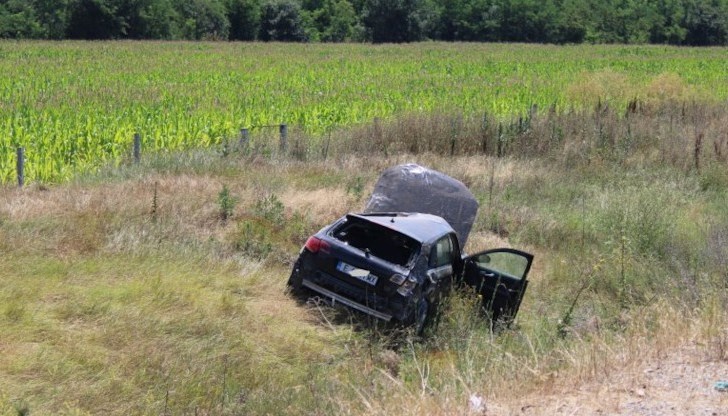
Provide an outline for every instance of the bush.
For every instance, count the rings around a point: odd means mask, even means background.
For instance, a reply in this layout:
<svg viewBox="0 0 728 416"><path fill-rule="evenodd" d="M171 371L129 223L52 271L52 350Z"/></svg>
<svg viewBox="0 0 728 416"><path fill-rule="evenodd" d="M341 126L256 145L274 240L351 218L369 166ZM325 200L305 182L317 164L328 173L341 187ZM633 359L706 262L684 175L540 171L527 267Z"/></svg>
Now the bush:
<svg viewBox="0 0 728 416"><path fill-rule="evenodd" d="M258 222L252 220L248 220L240 223L235 234L234 241L235 248L247 256L258 259L264 259L273 251L273 243L269 237L270 233L268 229Z"/></svg>
<svg viewBox="0 0 728 416"><path fill-rule="evenodd" d="M270 194L257 201L253 209L253 214L257 217L264 219L269 222L274 226L279 227L283 227L285 219L284 214L284 205L275 194Z"/></svg>
<svg viewBox="0 0 728 416"><path fill-rule="evenodd" d="M222 189L218 195L218 202L220 210L219 211L220 217L224 222L231 217L237 203L237 198L231 195L229 190L225 184Z"/></svg>

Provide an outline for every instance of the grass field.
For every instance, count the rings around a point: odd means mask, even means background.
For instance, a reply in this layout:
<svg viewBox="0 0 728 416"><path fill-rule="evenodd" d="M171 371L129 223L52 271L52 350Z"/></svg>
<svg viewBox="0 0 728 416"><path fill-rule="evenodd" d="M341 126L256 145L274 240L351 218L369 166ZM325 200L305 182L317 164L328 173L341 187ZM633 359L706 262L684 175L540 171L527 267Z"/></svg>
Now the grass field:
<svg viewBox="0 0 728 416"><path fill-rule="evenodd" d="M106 164L74 162L45 179L35 171L28 186L18 190L8 172L0 189L0 415L170 414L433 415L471 414L467 400L474 394L484 397L490 414L514 414L526 409L522 396L576 391L688 345L705 360L728 362L728 115L722 58L727 50L644 47L546 47L511 45L307 46L168 43L3 43L1 66L21 59L34 63L23 74L12 68L19 81L46 88L6 88L3 96L27 91L27 100L1 101L12 111L0 113L27 132L35 128L59 129L55 139L26 144L28 150L70 146L68 137L84 137L91 148L106 140ZM300 305L283 293L291 264L306 237L345 212L361 210L381 170L403 162L418 162L463 180L481 204L467 251L510 245L536 254L530 285L514 327L494 332L478 313L470 293L455 293L425 340L385 334L355 316L314 303ZM337 92L305 103L250 92L247 99L302 111L336 102L346 124L324 134L328 124L305 124L310 130L292 131L289 151L278 153L273 133L245 148L215 143L244 123L276 123L284 112L247 119L234 109L240 95L222 85L258 72L236 73L239 64L257 68L270 83L300 81L264 72L294 47L308 52L292 56L292 71L330 71L329 88L348 88L347 75L397 103L359 116L350 112L374 102ZM551 94L545 102L513 96L501 110L473 86L485 77L466 63L487 61L503 68L521 65L524 92L533 86L535 74ZM401 89L429 78L403 69L429 62L449 66L465 88L440 89L438 103L420 110ZM146 152L139 165L119 161L137 122L141 120L179 140L164 151ZM571 78L561 74L559 57L574 56L583 51ZM105 133L104 118L127 126L118 143ZM466 93L491 106L487 116L461 99ZM356 63L378 74L370 76L334 70ZM58 123L44 125L27 113L59 116ZM214 129L178 136L175 129L204 125ZM184 141L204 131L209 142ZM11 142L1 152L13 166ZM88 83L73 78L68 74L86 73ZM115 61L94 60L95 55L114 56ZM130 104L147 100L146 112ZM433 78L445 83L448 78L437 71ZM37 65L54 61L55 70ZM612 97L586 106L592 98ZM39 161L28 160L31 173ZM215 102L215 90L226 94Z"/></svg>
<svg viewBox="0 0 728 416"><path fill-rule="evenodd" d="M624 118L599 112L561 118L533 117L528 130L508 138L509 150L502 155L455 155L397 150L385 155L376 147L321 160L200 150L146 157L140 166L111 167L61 186L3 187L0 216L0 414L467 414L471 394L483 396L494 415L522 407L521 396L591 383L692 342L707 360L728 361L728 296L726 292L728 247L728 173L713 143L725 133L725 107L677 107L673 136L668 136L670 108L647 109ZM421 343L406 335L395 340L371 328L358 329L357 318L315 304L299 305L283 293L291 262L305 237L344 212L361 209L381 169L410 160L438 169L465 181L482 204L468 251L510 245L536 253L536 261L516 326L495 334L473 307L474 298L464 292L451 298L436 329ZM707 121L699 114L712 114L700 153L694 153L695 136L683 143L679 138ZM406 120L380 126L384 138L397 135L411 123ZM528 139L555 130L565 134L558 141L542 143ZM664 144L644 134L663 123ZM634 135L631 143L616 139L629 129Z"/></svg>
<svg viewBox="0 0 728 416"><path fill-rule="evenodd" d="M507 118L525 114L532 105L561 112L594 105L598 100L622 107L629 101L682 100L720 101L728 98L727 48L681 48L654 46L572 46L566 47L498 44L494 45L430 43L398 46L247 44L243 43L69 42L1 42L0 53L0 183L15 181L15 148L25 146L27 162L26 176L29 181L63 182L77 172L87 172L128 157L134 132L142 134L145 152L204 147L236 136L240 128L283 124L315 138L342 127L371 122L375 118L390 119L397 114L442 112L481 117ZM268 134L268 129L256 129L254 135Z"/></svg>

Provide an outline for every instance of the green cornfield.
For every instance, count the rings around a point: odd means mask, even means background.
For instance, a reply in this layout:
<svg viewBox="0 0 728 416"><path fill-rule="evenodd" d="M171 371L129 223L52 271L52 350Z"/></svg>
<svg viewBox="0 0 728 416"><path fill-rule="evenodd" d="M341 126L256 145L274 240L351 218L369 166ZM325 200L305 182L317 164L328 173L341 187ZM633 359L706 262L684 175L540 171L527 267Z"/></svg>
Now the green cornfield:
<svg viewBox="0 0 728 416"><path fill-rule="evenodd" d="M544 46L540 45L423 43L407 45L363 45L149 42L0 42L0 184L15 181L16 148L26 148L26 181L63 182L80 173L93 171L104 165L119 163L129 154L134 133L142 134L145 153L209 146L236 136L241 128L287 123L314 137L331 130L409 113L456 112L467 115L486 114L495 117L511 117L525 112L534 105L563 113L599 102L620 106L634 100L722 101L728 99L728 48L683 48L659 46Z"/></svg>

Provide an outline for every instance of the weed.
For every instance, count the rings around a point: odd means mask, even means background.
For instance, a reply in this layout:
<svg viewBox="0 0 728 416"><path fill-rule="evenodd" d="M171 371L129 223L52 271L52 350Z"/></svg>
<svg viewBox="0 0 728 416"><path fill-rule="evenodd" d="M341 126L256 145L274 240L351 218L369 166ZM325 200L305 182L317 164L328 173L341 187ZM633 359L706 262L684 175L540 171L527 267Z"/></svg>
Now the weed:
<svg viewBox="0 0 728 416"><path fill-rule="evenodd" d="M155 222L157 221L158 211L159 206L158 203L158 182L155 182L154 184L152 201L151 208L151 213L150 211L152 221Z"/></svg>
<svg viewBox="0 0 728 416"><path fill-rule="evenodd" d="M598 261L594 263L589 271L585 271L578 280L582 282L574 294L573 298L559 320L557 327L557 335L561 338L565 338L568 334L573 322L574 314L578 301L584 291L592 284L594 276L604 264L604 259L598 259Z"/></svg>
<svg viewBox="0 0 728 416"><path fill-rule="evenodd" d="M235 207L237 203L237 198L232 196L227 186L224 184L222 190L218 193L219 216L222 221L227 221L232 215L234 211Z"/></svg>
<svg viewBox="0 0 728 416"><path fill-rule="evenodd" d="M273 251L273 244L269 236L269 231L257 221L243 221L238 226L234 239L235 248L247 256L259 259L264 259Z"/></svg>
<svg viewBox="0 0 728 416"><path fill-rule="evenodd" d="M704 191L717 191L719 192L728 189L728 169L724 164L712 163L699 171L699 178L700 188Z"/></svg>
<svg viewBox="0 0 728 416"><path fill-rule="evenodd" d="M360 201L363 195L364 188L365 182L362 176L357 175L347 183L347 187L346 189L347 193L353 196L356 201Z"/></svg>
<svg viewBox="0 0 728 416"><path fill-rule="evenodd" d="M701 169L701 162L700 158L702 151L703 144L704 134L703 132L699 132L695 137L694 146L694 154L693 154L695 170L699 173Z"/></svg>
<svg viewBox="0 0 728 416"><path fill-rule="evenodd" d="M7 320L12 323L17 323L21 321L26 313L25 307L22 303L15 301L11 301L5 305L4 310L4 315Z"/></svg>
<svg viewBox="0 0 728 416"><path fill-rule="evenodd" d="M271 193L257 200L253 208L253 214L257 217L262 218L269 222L276 227L282 227L285 221L284 212L285 208L283 204L276 194Z"/></svg>
<svg viewBox="0 0 728 416"><path fill-rule="evenodd" d="M302 245L305 241L315 230L312 226L309 218L299 211L296 211L286 220L286 224L284 233L290 236L290 241L297 245Z"/></svg>
<svg viewBox="0 0 728 416"><path fill-rule="evenodd" d="M14 401L13 405L15 412L16 416L27 416L31 414L29 405L26 401L21 399L22 400L18 400Z"/></svg>

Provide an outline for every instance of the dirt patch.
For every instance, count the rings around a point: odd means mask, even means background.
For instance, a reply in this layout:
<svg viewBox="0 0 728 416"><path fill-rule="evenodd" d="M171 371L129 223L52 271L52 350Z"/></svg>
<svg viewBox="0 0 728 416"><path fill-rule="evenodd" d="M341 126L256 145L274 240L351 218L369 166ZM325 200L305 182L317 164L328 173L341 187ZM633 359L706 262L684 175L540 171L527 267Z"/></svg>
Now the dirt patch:
<svg viewBox="0 0 728 416"><path fill-rule="evenodd" d="M643 416L684 415L728 416L728 392L720 392L714 387L719 380L728 380L728 360L717 361L708 357L699 345L691 345L668 353L658 359L651 360L641 366L614 373L601 380L595 380L572 389L549 388L550 391L533 393L510 403L497 403L497 399L488 403L486 415L639 415Z"/></svg>

